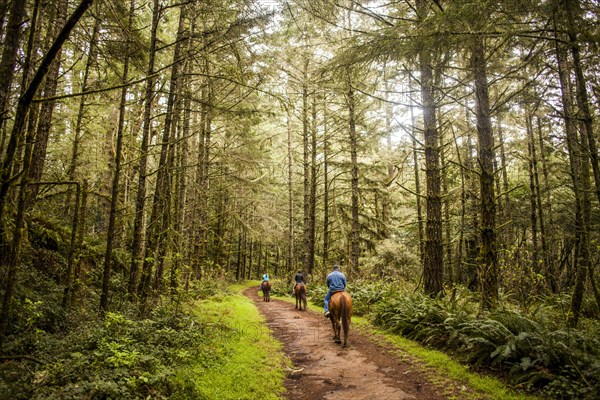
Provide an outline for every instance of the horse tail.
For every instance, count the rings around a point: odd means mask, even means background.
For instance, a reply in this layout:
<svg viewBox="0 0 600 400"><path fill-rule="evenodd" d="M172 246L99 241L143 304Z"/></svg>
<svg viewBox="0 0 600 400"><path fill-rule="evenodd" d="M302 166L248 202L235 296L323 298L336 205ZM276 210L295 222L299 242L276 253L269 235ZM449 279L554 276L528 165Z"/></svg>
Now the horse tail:
<svg viewBox="0 0 600 400"><path fill-rule="evenodd" d="M350 318L350 313L349 306L346 301L346 293L342 293L340 301L340 308L341 320L343 329L344 337L344 346L345 346L349 330Z"/></svg>

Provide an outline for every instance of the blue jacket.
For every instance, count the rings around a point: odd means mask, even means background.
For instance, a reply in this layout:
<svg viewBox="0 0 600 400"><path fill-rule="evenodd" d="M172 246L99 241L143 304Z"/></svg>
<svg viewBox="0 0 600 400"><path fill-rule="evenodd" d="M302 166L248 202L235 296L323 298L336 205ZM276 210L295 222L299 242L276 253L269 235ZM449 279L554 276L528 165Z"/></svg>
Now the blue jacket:
<svg viewBox="0 0 600 400"><path fill-rule="evenodd" d="M335 270L329 274L326 281L328 287L331 292L336 291L345 290L347 282L344 274L337 270Z"/></svg>

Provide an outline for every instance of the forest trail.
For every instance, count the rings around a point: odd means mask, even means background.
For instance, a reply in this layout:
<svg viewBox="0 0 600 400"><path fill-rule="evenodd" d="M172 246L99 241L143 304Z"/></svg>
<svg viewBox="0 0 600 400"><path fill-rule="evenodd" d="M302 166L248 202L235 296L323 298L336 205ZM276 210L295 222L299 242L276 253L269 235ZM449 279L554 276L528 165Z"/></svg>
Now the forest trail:
<svg viewBox="0 0 600 400"><path fill-rule="evenodd" d="M293 370L288 373L285 381L286 399L303 400L325 399L329 400L348 399L390 400L409 399L423 399L432 400L456 397L460 389L452 390L448 394L448 388L441 389L430 382L419 366L392 354L390 350L379 344L365 332L360 332L351 325L347 349L334 343L331 322L320 314L312 311L296 311L293 304L273 298L269 303L262 302L262 296L257 296L257 289L253 287L245 290L244 294L254 301L276 338L283 343L285 353L293 362Z"/></svg>

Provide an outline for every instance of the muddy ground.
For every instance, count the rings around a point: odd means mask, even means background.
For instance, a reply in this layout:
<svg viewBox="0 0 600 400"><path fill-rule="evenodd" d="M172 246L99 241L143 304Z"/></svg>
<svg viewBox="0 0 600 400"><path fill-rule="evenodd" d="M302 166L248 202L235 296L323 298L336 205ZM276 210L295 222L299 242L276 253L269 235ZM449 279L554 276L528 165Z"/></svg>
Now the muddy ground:
<svg viewBox="0 0 600 400"><path fill-rule="evenodd" d="M367 332L354 329L351 324L347 349L334 343L331 322L320 313L294 310L294 305L284 301L273 299L268 303L263 302L256 289L252 288L245 291L245 295L253 300L266 319L275 337L283 344L285 352L293 364L285 381L286 399L303 400L330 399L367 399L371 400L424 399L430 400L454 398L462 398L468 390L472 399L473 393L458 382L444 382L442 387L433 383L436 378L425 372L424 367L411 357L404 357L389 345L373 337Z"/></svg>

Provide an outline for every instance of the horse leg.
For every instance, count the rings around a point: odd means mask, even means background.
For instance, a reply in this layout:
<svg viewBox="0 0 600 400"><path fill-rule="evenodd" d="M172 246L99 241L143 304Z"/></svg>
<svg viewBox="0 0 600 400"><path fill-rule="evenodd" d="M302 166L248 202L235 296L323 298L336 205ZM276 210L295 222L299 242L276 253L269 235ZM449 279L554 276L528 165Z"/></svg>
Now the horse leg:
<svg viewBox="0 0 600 400"><path fill-rule="evenodd" d="M334 333L334 338L333 338L335 343L340 343L340 327L339 320L336 318L338 317L331 317L332 325Z"/></svg>
<svg viewBox="0 0 600 400"><path fill-rule="evenodd" d="M333 338L335 342L337 338L336 332L337 334L336 328L336 324L333 317L331 317L332 328L334 333L334 337Z"/></svg>

